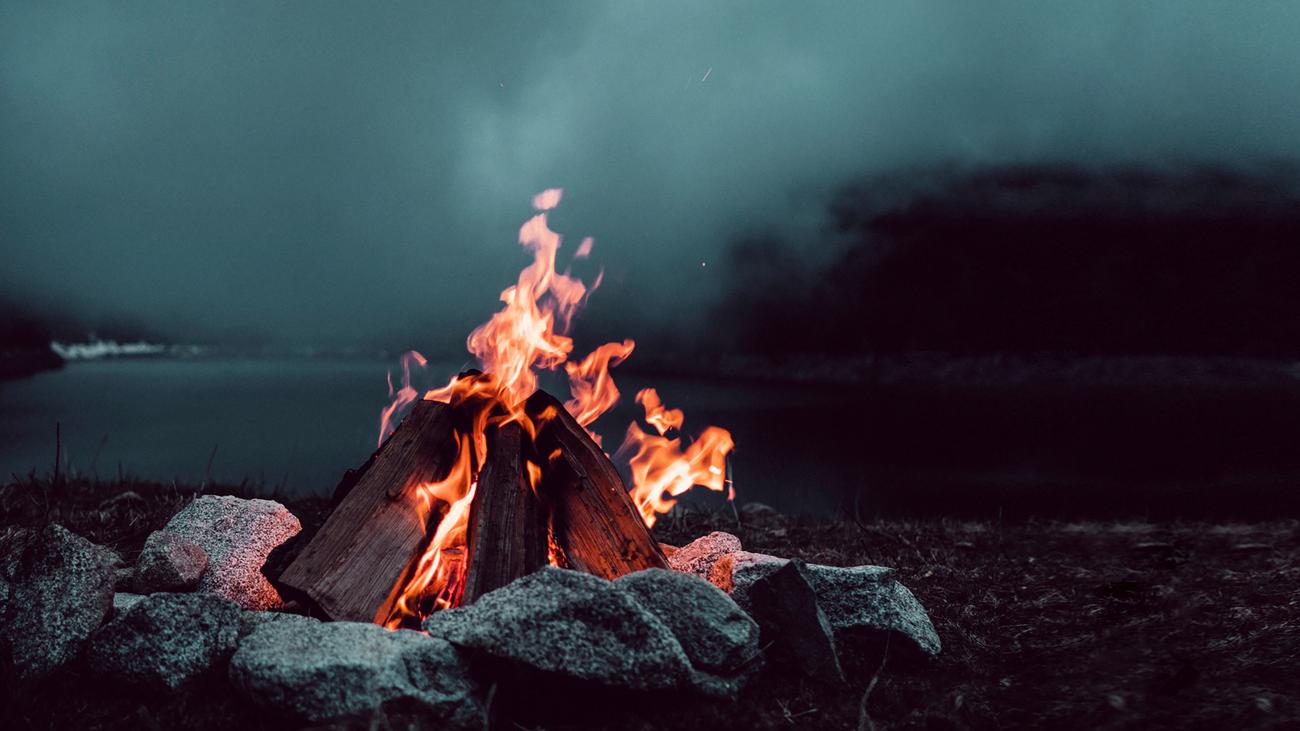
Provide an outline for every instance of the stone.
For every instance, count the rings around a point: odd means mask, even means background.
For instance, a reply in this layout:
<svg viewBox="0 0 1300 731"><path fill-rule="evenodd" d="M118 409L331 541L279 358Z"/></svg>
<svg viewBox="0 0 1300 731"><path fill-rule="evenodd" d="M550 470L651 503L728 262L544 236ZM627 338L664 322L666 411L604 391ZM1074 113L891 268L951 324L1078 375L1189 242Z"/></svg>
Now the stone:
<svg viewBox="0 0 1300 731"><path fill-rule="evenodd" d="M821 608L802 561L795 559L755 583L750 589L755 615L763 629L765 638L773 637L777 647L777 654L789 659L804 675L828 682L845 683L845 678L836 650L833 629Z"/></svg>
<svg viewBox="0 0 1300 731"><path fill-rule="evenodd" d="M134 569L131 584L137 593L171 592L192 590L197 586L208 564L209 559L205 551L192 541L166 530L153 532L146 541Z"/></svg>
<svg viewBox="0 0 1300 731"><path fill-rule="evenodd" d="M711 583L726 592L744 609L750 609L749 590L755 582L773 573L786 563L788 559L746 551L736 551L722 556L715 561L708 577Z"/></svg>
<svg viewBox="0 0 1300 731"><path fill-rule="evenodd" d="M897 581L895 569L878 566L833 567L807 563L804 568L807 578L816 593L819 604L839 640L845 634L858 635L894 631L908 639L914 647L927 656L937 656L941 650L941 642L925 609L910 591ZM728 593L746 611L753 609L750 592L755 582L779 570L789 559L741 551L722 557L715 565L709 580Z"/></svg>
<svg viewBox="0 0 1300 731"><path fill-rule="evenodd" d="M787 521L786 517L774 508L766 504L757 502L750 502L740 507L739 512L742 523L747 526L765 529L778 529L784 527Z"/></svg>
<svg viewBox="0 0 1300 731"><path fill-rule="evenodd" d="M162 690L176 689L227 659L234 650L238 641L240 610L233 601L209 594L154 593L143 598L103 627L93 637L88 653L88 664L92 670L113 679L147 689Z"/></svg>
<svg viewBox="0 0 1300 731"><path fill-rule="evenodd" d="M690 686L693 670L687 655L667 625L611 581L575 571L546 567L479 598L473 605L433 613L424 623L424 629L433 637L442 638L476 656L485 657L544 674L626 690L658 690Z"/></svg>
<svg viewBox="0 0 1300 731"><path fill-rule="evenodd" d="M40 531L25 531L10 538L0 550L0 572L8 589L8 598L0 607L0 644L7 652L20 680L37 680L45 677L81 653L86 641L107 617L113 606L116 554L55 524Z"/></svg>
<svg viewBox="0 0 1300 731"><path fill-rule="evenodd" d="M716 531L693 541L672 553L668 558L669 565L673 570L696 575L705 579L709 579L714 565L722 556L743 550L739 538L726 532Z"/></svg>
<svg viewBox="0 0 1300 731"><path fill-rule="evenodd" d="M267 611L244 611L241 616L239 636L243 638L262 625L270 623L302 624L319 624L321 620L311 617L283 612Z"/></svg>
<svg viewBox="0 0 1300 731"><path fill-rule="evenodd" d="M113 595L112 605L113 615L115 616L127 611L136 604L145 598L144 595L124 592L118 592Z"/></svg>
<svg viewBox="0 0 1300 731"><path fill-rule="evenodd" d="M365 719L395 703L417 708L425 717L425 725L438 728L484 728L485 714L477 684L469 674L457 650L445 641L408 630L391 631L374 624L350 622L318 622L312 623L272 621L259 625L241 643L230 662L229 677L236 689L254 702L292 717L315 723L347 719Z"/></svg>
<svg viewBox="0 0 1300 731"><path fill-rule="evenodd" d="M195 543L208 555L209 563L198 584L197 590L231 599L247 610L264 610L277 608L283 604L281 597L260 570L271 550L301 531L300 521L279 502L259 499L244 499L232 496L203 495L198 497L172 518L163 529Z"/></svg>
<svg viewBox="0 0 1300 731"><path fill-rule="evenodd" d="M614 581L615 586L631 593L640 604L667 625L684 650L695 669L726 677L735 676L759 656L759 626L726 593L697 576L660 569L648 569L620 577Z"/></svg>

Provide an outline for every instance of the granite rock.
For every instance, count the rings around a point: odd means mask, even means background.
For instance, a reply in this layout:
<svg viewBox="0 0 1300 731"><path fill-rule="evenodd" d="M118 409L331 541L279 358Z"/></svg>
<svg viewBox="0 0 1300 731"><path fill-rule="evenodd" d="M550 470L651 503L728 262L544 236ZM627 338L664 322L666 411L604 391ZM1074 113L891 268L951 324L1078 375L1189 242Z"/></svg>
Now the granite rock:
<svg viewBox="0 0 1300 731"><path fill-rule="evenodd" d="M136 593L171 592L192 590L197 586L208 564L209 559L205 551L194 542L169 531L155 531L147 539L135 566L131 581L131 585Z"/></svg>
<svg viewBox="0 0 1300 731"><path fill-rule="evenodd" d="M908 639L915 648L926 656L937 656L941 650L941 642L926 611L910 590L897 581L895 569L875 566L837 567L809 564L803 568L808 581L816 593L818 603L839 640L844 635L861 636L893 631ZM750 592L755 583L782 568L789 559L741 551L719 558L710 577L711 582L730 594L737 604L748 611L753 608Z"/></svg>
<svg viewBox="0 0 1300 731"><path fill-rule="evenodd" d="M821 608L803 562L795 558L756 583L749 589L755 615L762 627L765 640L770 639L774 642L774 654L788 660L805 675L825 681L842 683L846 681L835 646L834 631Z"/></svg>
<svg viewBox="0 0 1300 731"><path fill-rule="evenodd" d="M136 604L145 598L145 595L123 592L118 592L113 595L112 605L113 615L116 616L127 611Z"/></svg>
<svg viewBox="0 0 1300 731"><path fill-rule="evenodd" d="M540 673L627 690L657 690L690 686L694 672L685 651L668 626L627 592L607 580L579 572L548 567L482 596L470 606L436 612L425 621L424 628L431 636L444 639L476 656L485 657Z"/></svg>
<svg viewBox="0 0 1300 731"><path fill-rule="evenodd" d="M270 611L244 611L241 616L239 635L242 638L250 634L260 626L272 623L297 624L319 624L321 620L311 617L290 613Z"/></svg>
<svg viewBox="0 0 1300 731"><path fill-rule="evenodd" d="M445 641L407 630L392 631L370 623L269 621L258 625L242 642L230 662L229 677L238 691L253 701L286 715L314 723L370 719L395 705L417 710L422 726L434 728L483 728L485 712L477 686L455 648Z"/></svg>
<svg viewBox="0 0 1300 731"><path fill-rule="evenodd" d="M300 531L300 522L282 505L271 500L246 499L230 496L203 495L197 498L173 517L164 530L189 540L201 548L208 556L209 561L196 590L231 599L247 610L262 610L278 608L283 600L261 571L269 553L276 547Z"/></svg>
<svg viewBox="0 0 1300 731"><path fill-rule="evenodd" d="M722 676L734 676L758 657L759 627L726 593L704 580L693 575L660 569L646 569L614 580L615 586L631 593L640 604L667 625L683 648L695 669Z"/></svg>
<svg viewBox="0 0 1300 731"><path fill-rule="evenodd" d="M8 598L0 607L0 645L9 656L20 680L35 680L45 677L80 653L88 637L103 623L113 607L116 554L54 523L40 531L26 531L10 537L0 551L0 576L7 587Z"/></svg>
<svg viewBox="0 0 1300 731"><path fill-rule="evenodd" d="M175 689L227 659L234 650L238 639L240 610L233 601L209 594L156 593L144 597L99 630L93 637L88 653L89 666L95 671L116 680L149 689Z"/></svg>
<svg viewBox="0 0 1300 731"><path fill-rule="evenodd" d="M722 556L743 550L739 538L729 533L716 531L699 538L673 552L668 558L669 566L675 571L692 574L709 580L714 565Z"/></svg>

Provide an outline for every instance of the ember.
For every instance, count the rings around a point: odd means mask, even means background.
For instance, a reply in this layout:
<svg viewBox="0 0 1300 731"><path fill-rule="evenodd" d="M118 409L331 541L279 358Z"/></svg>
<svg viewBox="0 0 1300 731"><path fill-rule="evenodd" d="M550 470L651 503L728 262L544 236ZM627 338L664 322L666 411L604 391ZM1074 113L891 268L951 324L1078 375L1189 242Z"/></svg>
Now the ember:
<svg viewBox="0 0 1300 731"><path fill-rule="evenodd" d="M573 318L600 282L600 275L590 286L555 265L562 238L548 227L547 212L559 204L563 191L549 188L533 198L536 214L520 228L519 240L534 259L499 296L505 306L469 335L467 345L483 370L461 373L442 387L422 394L412 385L411 369L426 367L427 360L415 351L403 355L401 388L389 383L392 402L380 413L380 446L326 523L280 579L333 618L374 621L390 627L415 626L429 613L463 604L547 564L569 567L609 579L642 569L667 567L665 557L648 530L658 515L671 509L677 497L697 484L735 497L726 476L726 459L734 445L729 431L711 426L683 447L681 410L665 408L654 388L636 394L654 434L633 422L615 456L627 457L632 479L630 491L589 427L621 397L609 371L633 353L633 340L603 344L578 361L570 361L574 345L568 333ZM563 365L572 398L562 403L538 388L538 371L557 371ZM572 258L587 258L593 242L587 237Z"/></svg>

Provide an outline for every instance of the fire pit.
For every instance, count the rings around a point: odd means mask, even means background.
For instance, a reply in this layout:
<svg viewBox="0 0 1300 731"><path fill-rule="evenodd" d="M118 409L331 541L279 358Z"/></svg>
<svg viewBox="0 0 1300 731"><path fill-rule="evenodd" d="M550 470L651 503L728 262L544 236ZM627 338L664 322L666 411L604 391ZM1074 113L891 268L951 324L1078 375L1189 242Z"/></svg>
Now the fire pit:
<svg viewBox="0 0 1300 731"><path fill-rule="evenodd" d="M648 530L658 514L672 508L675 496L696 485L733 494L724 469L733 442L727 430L710 426L683 450L683 412L666 408L653 388L637 393L652 434L632 423L619 453L629 458L633 484L630 492L589 426L618 401L620 394L608 371L633 353L633 340L603 344L577 363L569 360L574 344L565 331L594 288L555 267L561 238L547 226L547 212L560 202L562 191L551 188L532 199L538 213L521 227L519 240L535 257L514 285L501 292L504 307L468 337L468 346L483 368L458 375L445 386L420 394L411 385L411 369L427 363L419 353L406 354L402 386L381 416L380 446L368 462L340 485L341 503L321 529L278 580L283 587L330 619L378 622L392 628L417 625L432 612L468 603L548 564L611 579L648 568L667 568L666 557ZM538 370L558 370L563 365L572 396L564 403L538 388ZM579 246L574 258L587 258L594 244L589 237Z"/></svg>
<svg viewBox="0 0 1300 731"><path fill-rule="evenodd" d="M710 426L687 442L682 411L667 408L652 388L637 393L647 427L632 423L615 455L631 468L629 488L590 425L620 399L609 370L633 353L633 341L606 343L574 363L568 325L593 288L555 267L560 238L547 227L546 212L560 202L560 190L548 190L532 201L538 212L519 232L534 261L501 296L504 307L468 337L480 366L424 393L413 387L412 370L427 365L419 353L406 354L401 385L381 415L378 449L337 487L329 516L307 537L297 516L275 501L220 495L198 495L148 538L131 569L114 553L58 526L8 535L0 571L0 649L21 682L40 682L69 668L161 697L206 683L293 721L389 723L393 717L452 728L480 728L499 709L579 697L584 713L669 690L696 701L730 704L765 666L840 690L846 681L839 650L847 644L875 648L852 656L938 655L940 641L922 606L888 568L819 566L746 551L737 536L716 531L678 548L659 544L650 529L681 494L697 485L735 497L726 469L733 442L727 430ZM562 401L538 388L539 373L563 367L572 398ZM753 503L742 514L757 521L763 512ZM593 244L587 238L575 254L585 258Z"/></svg>

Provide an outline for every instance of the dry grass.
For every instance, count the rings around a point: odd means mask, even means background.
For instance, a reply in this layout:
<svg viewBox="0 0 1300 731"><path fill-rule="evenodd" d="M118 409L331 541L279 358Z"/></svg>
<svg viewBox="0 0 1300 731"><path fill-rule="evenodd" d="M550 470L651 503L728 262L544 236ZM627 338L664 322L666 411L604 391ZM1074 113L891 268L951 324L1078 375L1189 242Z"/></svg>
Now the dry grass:
<svg viewBox="0 0 1300 731"><path fill-rule="evenodd" d="M845 657L848 687L823 686L769 667L734 705L664 697L645 702L593 703L586 714L506 707L500 728L830 728L1300 728L1300 524L1295 521L1253 524L1163 523L961 522L943 519L871 522L783 519L739 526L731 512L683 514L656 527L661 540L678 545L714 529L736 532L748 549L838 565L873 563L893 566L931 613L946 648L940 660L908 665L869 651ZM0 715L21 727L283 727L283 722L247 708L214 679L167 700L108 689L75 666L37 689L19 689L6 679ZM0 531L53 519L132 558L145 538L191 497L187 490L140 482L51 484L32 478L0 488ZM290 505L307 522L323 518L324 507L320 501Z"/></svg>

